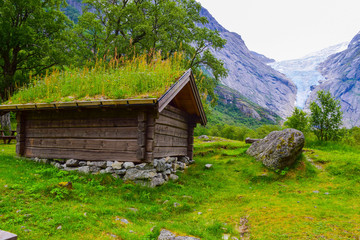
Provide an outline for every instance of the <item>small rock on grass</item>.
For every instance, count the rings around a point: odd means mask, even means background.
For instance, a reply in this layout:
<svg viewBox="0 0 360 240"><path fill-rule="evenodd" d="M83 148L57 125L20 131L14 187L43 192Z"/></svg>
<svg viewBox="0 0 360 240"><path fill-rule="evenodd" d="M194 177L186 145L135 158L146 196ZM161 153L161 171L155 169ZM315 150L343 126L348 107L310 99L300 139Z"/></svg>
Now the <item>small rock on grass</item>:
<svg viewBox="0 0 360 240"><path fill-rule="evenodd" d="M121 219L120 221L125 224L129 224L129 221L126 219Z"/></svg>
<svg viewBox="0 0 360 240"><path fill-rule="evenodd" d="M209 140L210 138L206 135L202 135L197 138L200 139Z"/></svg>
<svg viewBox="0 0 360 240"><path fill-rule="evenodd" d="M213 165L211 164L205 164L205 168L207 169L211 169Z"/></svg>
<svg viewBox="0 0 360 240"><path fill-rule="evenodd" d="M159 237L158 235L158 240L200 240L200 238L193 237L187 236L177 236L173 233L168 230L164 229L162 230L161 231Z"/></svg>

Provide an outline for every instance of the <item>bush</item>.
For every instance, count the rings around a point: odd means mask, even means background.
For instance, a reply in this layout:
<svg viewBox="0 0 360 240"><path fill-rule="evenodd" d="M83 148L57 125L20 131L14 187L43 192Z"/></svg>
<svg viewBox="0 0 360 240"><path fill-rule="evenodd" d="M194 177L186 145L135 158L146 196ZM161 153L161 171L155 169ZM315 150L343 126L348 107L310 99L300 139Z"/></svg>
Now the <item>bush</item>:
<svg viewBox="0 0 360 240"><path fill-rule="evenodd" d="M288 127L296 129L304 133L305 131L306 133L309 129L309 118L306 113L302 110L296 107L292 115L293 116L288 117L286 122L283 124Z"/></svg>
<svg viewBox="0 0 360 240"><path fill-rule="evenodd" d="M327 92L321 90L317 92L317 100L310 103L311 116L310 121L312 130L318 138L319 140L324 141L337 140L339 137L339 130L342 123L342 114L341 109L340 102L333 97L328 90Z"/></svg>

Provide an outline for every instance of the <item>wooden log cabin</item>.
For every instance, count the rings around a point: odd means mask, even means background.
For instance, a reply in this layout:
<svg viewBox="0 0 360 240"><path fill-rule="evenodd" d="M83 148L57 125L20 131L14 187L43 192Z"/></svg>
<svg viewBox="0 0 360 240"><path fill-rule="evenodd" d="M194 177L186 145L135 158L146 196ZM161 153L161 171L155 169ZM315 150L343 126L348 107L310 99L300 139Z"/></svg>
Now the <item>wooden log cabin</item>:
<svg viewBox="0 0 360 240"><path fill-rule="evenodd" d="M17 120L17 140L16 151L18 155L30 158L34 157L52 159L72 159L92 161L117 161L150 162L155 158L171 156L184 156L193 157L193 138L194 128L198 122L204 126L207 121L197 88L191 70L189 70L177 81L159 98L106 100L100 101L79 101L55 103L41 103L10 105L0 105L0 114L4 114L10 111L16 112Z"/></svg>

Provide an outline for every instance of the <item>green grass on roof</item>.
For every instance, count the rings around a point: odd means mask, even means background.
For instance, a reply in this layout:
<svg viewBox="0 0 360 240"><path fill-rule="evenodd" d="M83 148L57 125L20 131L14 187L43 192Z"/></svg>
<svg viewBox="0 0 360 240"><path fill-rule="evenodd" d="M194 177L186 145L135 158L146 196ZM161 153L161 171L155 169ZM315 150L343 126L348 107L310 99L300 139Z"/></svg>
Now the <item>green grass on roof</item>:
<svg viewBox="0 0 360 240"><path fill-rule="evenodd" d="M183 54L177 54L166 60L161 60L160 54L157 54L154 59L149 64L146 60L146 54L129 60L122 58L118 59L114 58L109 61L99 60L93 67L75 68L71 68L61 72L56 70L46 76L33 78L28 86L22 88L18 91L9 99L8 104L40 103L61 102L80 100L124 99L137 98L157 98L166 92L169 88L185 71L183 67Z"/></svg>

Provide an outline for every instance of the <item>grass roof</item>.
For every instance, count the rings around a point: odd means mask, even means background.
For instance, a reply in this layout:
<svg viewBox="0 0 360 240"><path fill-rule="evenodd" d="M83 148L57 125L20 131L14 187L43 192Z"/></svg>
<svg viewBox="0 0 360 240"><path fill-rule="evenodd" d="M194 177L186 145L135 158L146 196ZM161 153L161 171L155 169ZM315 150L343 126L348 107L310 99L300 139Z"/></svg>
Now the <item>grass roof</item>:
<svg viewBox="0 0 360 240"><path fill-rule="evenodd" d="M114 58L107 61L100 59L91 67L77 68L72 68L62 71L54 71L42 77L31 78L29 84L18 91L8 100L7 104L41 103L79 101L89 100L120 99L153 98L158 98L168 90L169 88L185 71L183 67L183 58L182 54L176 54L172 57L162 61L160 54L157 54L151 62L146 61L148 56L144 55L128 60L122 58L118 59Z"/></svg>

